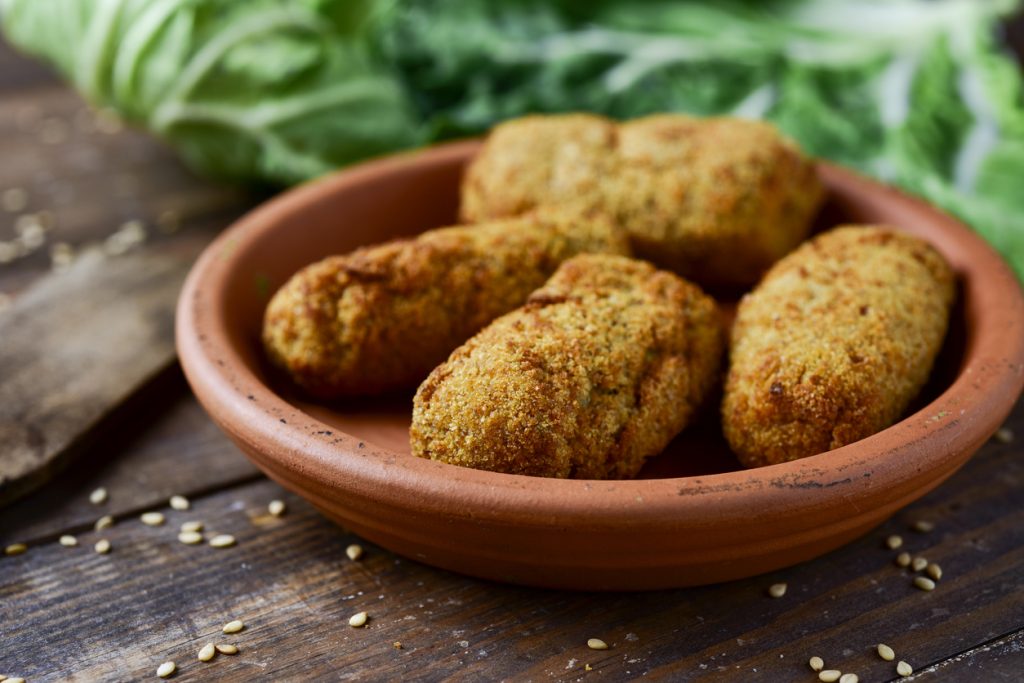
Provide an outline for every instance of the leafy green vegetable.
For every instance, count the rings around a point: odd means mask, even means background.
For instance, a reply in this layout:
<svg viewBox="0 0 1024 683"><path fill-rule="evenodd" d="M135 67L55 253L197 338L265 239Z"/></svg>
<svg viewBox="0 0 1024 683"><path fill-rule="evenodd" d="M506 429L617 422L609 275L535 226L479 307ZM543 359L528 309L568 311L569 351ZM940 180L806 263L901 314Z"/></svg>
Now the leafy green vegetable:
<svg viewBox="0 0 1024 683"><path fill-rule="evenodd" d="M168 139L192 165L214 175L285 183L298 182L371 155L423 143L425 138L412 114L408 97L391 74L369 58L365 27L377 5L367 0L101 0L88 3L77 0L3 0L4 25L11 40L52 60L95 105L110 107Z"/></svg>
<svg viewBox="0 0 1024 683"><path fill-rule="evenodd" d="M443 139L480 133L501 120L531 112L595 111L623 119L660 111L735 115L770 119L814 154L844 163L923 196L963 218L1002 251L1024 278L1024 99L1020 67L1004 51L998 35L999 21L1020 7L1020 0L568 0L186 0L0 0L6 31L14 42L53 61L96 103L113 108L170 140L195 167L229 177L293 183L367 156Z"/></svg>

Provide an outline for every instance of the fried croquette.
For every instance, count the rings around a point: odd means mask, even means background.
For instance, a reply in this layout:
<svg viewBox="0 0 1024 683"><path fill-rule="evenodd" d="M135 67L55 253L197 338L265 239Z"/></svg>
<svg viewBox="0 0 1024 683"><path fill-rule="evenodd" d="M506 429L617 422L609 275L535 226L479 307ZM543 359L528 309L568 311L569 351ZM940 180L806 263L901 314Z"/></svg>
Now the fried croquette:
<svg viewBox="0 0 1024 683"><path fill-rule="evenodd" d="M329 257L298 272L273 296L264 315L263 338L268 357L308 393L320 398L378 394L416 387L449 353L493 319L517 307L569 257L589 251L629 254L628 237L601 216L549 215L542 211L522 217L476 226L453 227L429 231L413 238L359 249L347 255Z"/></svg>
<svg viewBox="0 0 1024 683"><path fill-rule="evenodd" d="M702 119L676 114L656 115L619 124L598 116L576 114L553 116L530 116L496 126L463 180L461 213L464 220L479 221L516 215L540 206L570 204L595 207L629 232L636 255L704 285L753 285L768 267L804 240L823 198L823 189L812 163L794 142L784 137L771 124L725 117Z"/></svg>
<svg viewBox="0 0 1024 683"><path fill-rule="evenodd" d="M414 399L411 445L414 455L454 464L499 472L563 478L600 479L633 477L649 456L659 453L688 423L717 380L724 338L715 302L693 284L641 261L618 256L587 254L568 260L522 307L498 319L451 354L447 362L435 369L420 387Z"/></svg>
<svg viewBox="0 0 1024 683"><path fill-rule="evenodd" d="M776 264L756 289L741 301L732 333L729 369L722 407L723 430L730 445L743 464L752 467L784 462L827 451L860 440L894 423L921 389L944 339L955 290L954 273L937 250L916 237L881 227L844 226L818 236Z"/></svg>

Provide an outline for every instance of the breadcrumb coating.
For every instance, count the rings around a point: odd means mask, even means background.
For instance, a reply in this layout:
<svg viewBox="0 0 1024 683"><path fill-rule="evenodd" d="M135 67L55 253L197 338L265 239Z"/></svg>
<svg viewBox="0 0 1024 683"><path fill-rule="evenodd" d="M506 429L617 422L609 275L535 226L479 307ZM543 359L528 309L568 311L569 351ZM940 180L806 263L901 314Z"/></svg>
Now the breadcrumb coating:
<svg viewBox="0 0 1024 683"><path fill-rule="evenodd" d="M717 381L724 336L715 302L694 285L644 262L617 256L589 254L573 258L562 265L545 286L531 295L526 305L498 319L454 352L420 387L414 399L411 445L414 455L454 464L499 472L563 478L602 479L635 477L647 457L659 453L685 427Z"/></svg>
<svg viewBox="0 0 1024 683"><path fill-rule="evenodd" d="M452 227L428 231L417 237L364 248L343 256L332 256L299 271L273 296L264 315L263 340L268 357L308 393L321 398L377 394L416 387L450 352L493 319L517 307L569 257L589 251L629 254L628 237L602 217L541 211L521 217L477 226Z"/></svg>
<svg viewBox="0 0 1024 683"><path fill-rule="evenodd" d="M730 361L722 408L723 432L742 464L751 467L784 462L820 453L860 440L896 422L925 383L943 341L955 292L955 277L949 265L935 249L918 238L883 227L843 226L818 236L776 264L756 289L741 301L732 333Z"/></svg>
<svg viewBox="0 0 1024 683"><path fill-rule="evenodd" d="M528 116L497 126L464 176L461 211L464 220L477 221L517 215L540 206L570 204L596 208L629 232L637 255L705 285L751 285L773 263L805 240L824 193L812 162L771 124L725 117L701 119L678 114L656 115L619 124L596 115Z"/></svg>

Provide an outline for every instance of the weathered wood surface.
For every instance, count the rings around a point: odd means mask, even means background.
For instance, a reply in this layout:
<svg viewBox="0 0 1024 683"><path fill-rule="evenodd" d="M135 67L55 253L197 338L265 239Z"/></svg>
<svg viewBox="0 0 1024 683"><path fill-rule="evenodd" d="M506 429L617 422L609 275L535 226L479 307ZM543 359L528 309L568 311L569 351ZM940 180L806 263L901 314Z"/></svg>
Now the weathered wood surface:
<svg viewBox="0 0 1024 683"><path fill-rule="evenodd" d="M252 481L245 470L236 473L239 484L217 483L217 470L242 457L226 444L202 457L182 458L175 489L161 483L167 460L150 454L166 447L166 424L116 445L109 457L135 474L108 482L110 503L91 508L122 515L120 523L102 533L82 528L76 511L102 476L32 497L48 501L52 520L68 519L82 545L66 549L40 520L20 538L34 544L25 555L0 559L0 673L28 676L29 680L137 680L151 676L160 662L173 658L180 668L177 680L277 678L291 680L581 680L590 675L600 679L815 681L806 659L821 655L831 667L858 673L862 681L895 680L894 666L873 654L876 643L887 642L927 680L1013 680L1020 672L1020 632L1024 625L1024 463L1021 442L989 445L945 485L867 537L818 560L760 577L712 587L640 594L579 594L503 586L431 569L366 544L366 556L358 562L347 560L345 546L359 539L338 530L300 500L265 480ZM901 533L907 550L941 564L945 573L934 593L911 587L909 571L897 568L882 541L888 533ZM182 545L174 539L181 521L202 519L210 530L235 534L239 545L229 549ZM200 646L210 640L236 643L243 653L202 665L194 656ZM176 432L173 450L206 449L207 435ZM169 521L153 529L138 522L137 513L161 504ZM192 511L170 511L164 503L170 490L192 494ZM286 500L290 509L281 520L268 516L265 505L274 497ZM249 627L235 637L219 634L220 626L235 617ZM347 617L365 609L371 615L367 629L349 628ZM766 587L782 580L790 586L783 599L768 598ZM94 554L92 545L103 536L115 547L107 557ZM923 534L908 528L918 518L936 522L935 531ZM1017 406L1009 423L1024 435L1024 405ZM612 649L594 652L585 645L591 636L604 639Z"/></svg>
<svg viewBox="0 0 1024 683"><path fill-rule="evenodd" d="M79 451L84 438L129 397L174 361L173 312L180 285L202 247L252 201L237 191L204 182L185 171L168 150L146 135L101 123L82 101L62 86L45 86L6 94L0 102L0 135L4 155L0 168L0 193L19 192L23 206L0 207L0 253L13 245L25 252L0 267L0 420L0 506L46 482ZM57 273L52 267L53 254L61 248L74 259ZM39 223L37 240L25 242L25 221ZM11 56L0 52L0 64ZM122 227L134 221L136 229Z"/></svg>

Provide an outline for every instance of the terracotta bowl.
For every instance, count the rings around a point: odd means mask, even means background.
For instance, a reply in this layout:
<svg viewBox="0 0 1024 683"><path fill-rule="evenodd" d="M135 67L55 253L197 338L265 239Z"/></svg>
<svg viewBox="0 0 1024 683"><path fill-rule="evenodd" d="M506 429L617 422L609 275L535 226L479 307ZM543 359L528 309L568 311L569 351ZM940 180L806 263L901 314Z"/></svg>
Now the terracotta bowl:
<svg viewBox="0 0 1024 683"><path fill-rule="evenodd" d="M744 471L723 444L714 410L645 468L641 479L625 481L555 480L477 471L415 458L408 453L411 396L321 404L304 400L264 364L259 339L262 312L271 293L300 267L328 255L454 222L460 173L480 143L464 142L364 164L286 193L241 218L205 251L188 278L178 306L177 345L188 380L211 417L267 475L311 502L326 516L381 546L428 564L493 580L570 589L650 589L712 583L753 575L814 558L864 534L951 476L1003 422L1024 384L1024 304L1016 278L996 253L970 230L924 203L835 166L821 164L818 171L831 192L821 226L843 221L889 223L930 240L960 273L960 300L931 384L906 419L882 432L851 445L799 461Z"/></svg>

